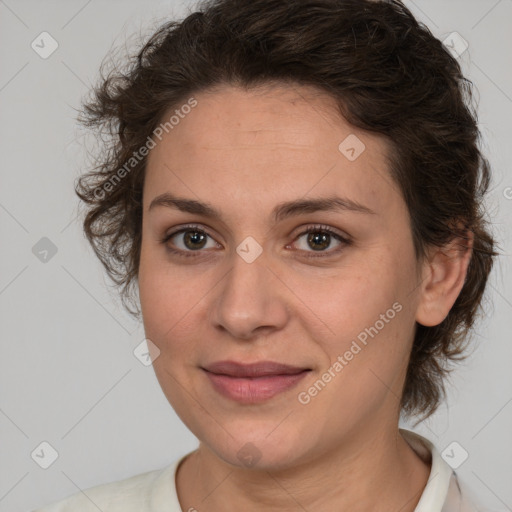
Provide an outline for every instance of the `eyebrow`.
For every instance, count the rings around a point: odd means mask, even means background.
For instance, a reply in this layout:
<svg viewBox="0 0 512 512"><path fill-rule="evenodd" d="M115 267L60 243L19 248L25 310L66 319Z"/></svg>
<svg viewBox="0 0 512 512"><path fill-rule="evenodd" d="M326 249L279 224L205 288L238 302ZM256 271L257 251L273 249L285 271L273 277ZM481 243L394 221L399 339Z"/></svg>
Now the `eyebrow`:
<svg viewBox="0 0 512 512"><path fill-rule="evenodd" d="M320 211L349 211L368 214L376 214L373 210L355 201L349 199L336 196L332 196L324 198L300 199L281 203L275 206L272 212L275 222L281 221L292 216ZM152 200L148 209L150 211L157 207L168 207L192 214L196 214L220 220L222 220L222 213L210 204L195 200L177 197L169 193L163 193Z"/></svg>

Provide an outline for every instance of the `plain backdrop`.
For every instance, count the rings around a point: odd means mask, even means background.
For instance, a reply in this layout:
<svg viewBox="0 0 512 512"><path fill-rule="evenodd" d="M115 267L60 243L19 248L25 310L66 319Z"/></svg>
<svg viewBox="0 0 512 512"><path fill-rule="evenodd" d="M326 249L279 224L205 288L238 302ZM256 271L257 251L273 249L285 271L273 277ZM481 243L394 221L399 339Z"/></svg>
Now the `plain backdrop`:
<svg viewBox="0 0 512 512"><path fill-rule="evenodd" d="M0 371L0 512L28 511L94 485L120 479L164 466L197 447L197 439L186 429L163 396L151 366L144 366L132 353L144 338L143 329L123 309L81 232L72 182L85 168L83 133L74 121L83 96L97 80L100 63L113 46L130 47L138 37L147 37L158 24L169 17L181 18L191 6L186 1L84 0L50 1L0 0L0 138L1 152L0 223L1 228L0 305L1 344ZM482 501L497 510L512 510L512 351L511 336L512 296L511 241L512 187L512 63L511 0L413 0L405 3L442 41L456 32L470 45L459 58L464 72L474 82L484 149L494 170L488 205L495 235L500 241L503 256L497 259L486 297L486 313L476 327L473 355L452 374L447 401L434 416L414 429L434 442L440 451L455 446L469 455L456 471Z"/></svg>

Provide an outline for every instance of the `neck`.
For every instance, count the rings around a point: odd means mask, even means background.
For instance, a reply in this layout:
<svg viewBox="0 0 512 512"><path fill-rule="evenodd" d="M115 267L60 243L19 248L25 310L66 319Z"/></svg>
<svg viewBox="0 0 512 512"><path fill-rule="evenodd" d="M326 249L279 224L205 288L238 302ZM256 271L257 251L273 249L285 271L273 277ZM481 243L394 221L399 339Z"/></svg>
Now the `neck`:
<svg viewBox="0 0 512 512"><path fill-rule="evenodd" d="M430 464L421 460L399 433L397 425L392 428L379 429L372 435L360 430L352 435L345 437L342 444L324 453L295 462L291 468L276 470L261 470L237 467L227 463L201 443L198 449L183 460L177 471L176 484L179 500L183 510L196 510L202 512L227 512L242 510L274 512L285 510L345 510L366 512L388 510L399 510L403 512L413 512L427 483L430 472Z"/></svg>

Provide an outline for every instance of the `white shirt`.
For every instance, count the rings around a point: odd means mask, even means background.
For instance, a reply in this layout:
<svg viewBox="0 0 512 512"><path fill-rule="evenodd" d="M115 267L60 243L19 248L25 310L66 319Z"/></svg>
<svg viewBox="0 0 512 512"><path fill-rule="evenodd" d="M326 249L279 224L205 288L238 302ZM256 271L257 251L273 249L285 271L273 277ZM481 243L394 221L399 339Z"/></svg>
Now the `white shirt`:
<svg viewBox="0 0 512 512"><path fill-rule="evenodd" d="M72 495L63 500L32 512L96 512L100 511L105 512L188 512L181 509L177 495L175 482L176 470L179 464L189 454L186 454L164 468L136 475L129 478L93 487ZM462 483L450 466L444 460L434 445L427 439L411 431L400 429L401 434L415 452L426 462L431 463L431 470L428 482L414 512L484 512L481 507L477 507L473 497Z"/></svg>

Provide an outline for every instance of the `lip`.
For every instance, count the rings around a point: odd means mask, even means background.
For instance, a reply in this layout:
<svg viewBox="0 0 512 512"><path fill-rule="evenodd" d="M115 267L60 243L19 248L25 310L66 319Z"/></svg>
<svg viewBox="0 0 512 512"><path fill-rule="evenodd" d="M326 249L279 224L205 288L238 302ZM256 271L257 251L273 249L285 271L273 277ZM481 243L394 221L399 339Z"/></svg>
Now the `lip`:
<svg viewBox="0 0 512 512"><path fill-rule="evenodd" d="M271 361L264 361L248 364L243 364L232 361L220 361L202 368L216 391L223 396L242 403L253 404L268 400L276 395L292 388L310 372L310 368L302 368L283 364Z"/></svg>
<svg viewBox="0 0 512 512"><path fill-rule="evenodd" d="M225 375L233 377L259 377L273 375L290 375L299 373L310 368L308 368L288 365L272 361L259 361L252 363L241 363L229 360L214 362L203 368L212 373Z"/></svg>

